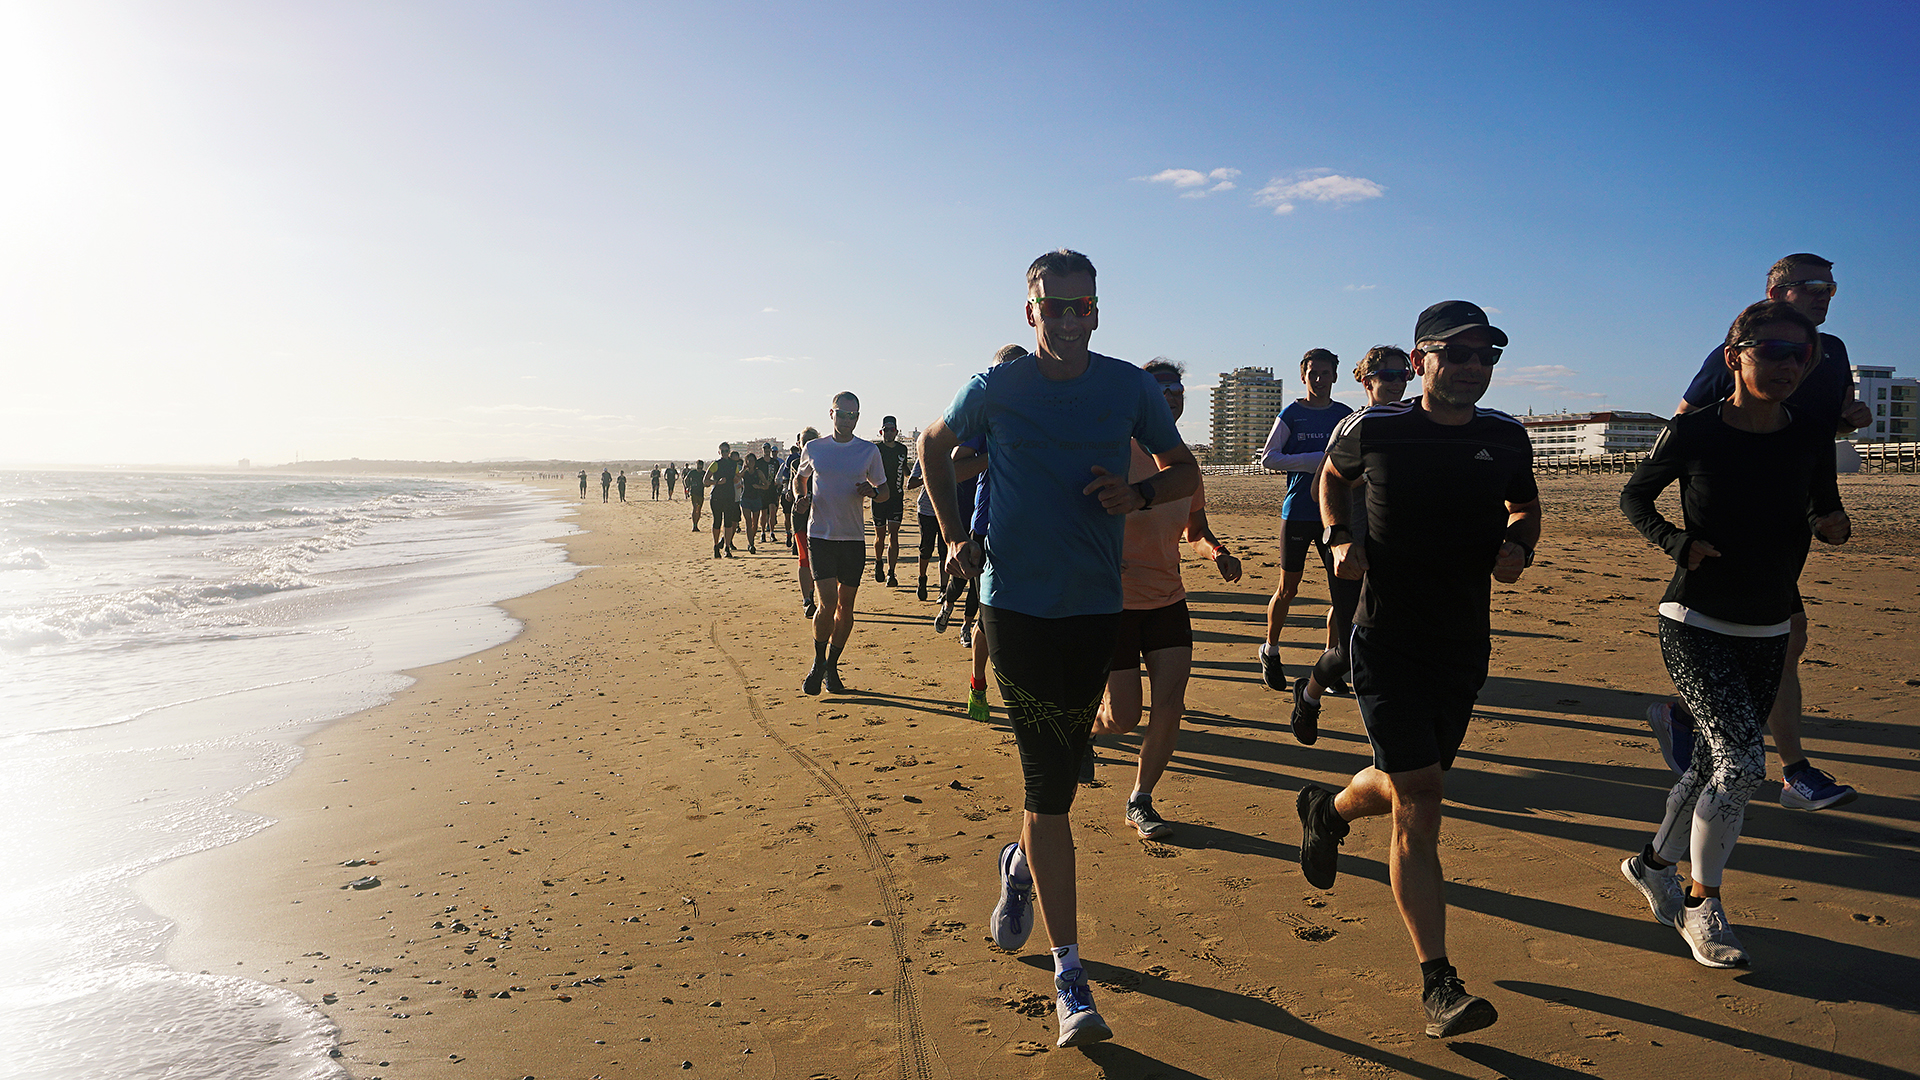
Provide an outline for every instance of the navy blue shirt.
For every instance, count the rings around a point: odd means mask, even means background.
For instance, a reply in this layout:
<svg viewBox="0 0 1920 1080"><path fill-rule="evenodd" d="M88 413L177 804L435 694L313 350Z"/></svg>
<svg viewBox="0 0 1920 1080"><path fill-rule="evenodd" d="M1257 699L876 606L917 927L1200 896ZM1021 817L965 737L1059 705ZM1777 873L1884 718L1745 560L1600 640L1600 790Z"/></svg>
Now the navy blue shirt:
<svg viewBox="0 0 1920 1080"><path fill-rule="evenodd" d="M1830 441L1840 427L1840 419L1853 379L1846 347L1841 339L1822 332L1820 358L1787 403L1798 415L1827 433ZM1725 363L1724 343L1711 352L1683 395L1690 406L1700 409L1731 396L1734 376Z"/></svg>

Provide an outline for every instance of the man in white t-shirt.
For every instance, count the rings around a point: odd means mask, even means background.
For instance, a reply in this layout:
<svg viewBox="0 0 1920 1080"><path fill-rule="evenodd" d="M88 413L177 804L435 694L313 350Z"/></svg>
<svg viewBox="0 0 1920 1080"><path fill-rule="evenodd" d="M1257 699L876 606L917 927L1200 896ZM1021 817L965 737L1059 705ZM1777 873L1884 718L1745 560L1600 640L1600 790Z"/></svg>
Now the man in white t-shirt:
<svg viewBox="0 0 1920 1080"><path fill-rule="evenodd" d="M852 434L859 417L859 399L849 391L835 395L830 412L833 436L809 442L802 451L798 468L794 470L796 496L802 493L801 477L813 495L807 529L809 557L820 602L813 620L814 662L802 685L805 693L816 696L824 688L837 694L845 691L836 666L851 633L856 596L865 567L865 500L885 500L889 493L883 461L877 446Z"/></svg>

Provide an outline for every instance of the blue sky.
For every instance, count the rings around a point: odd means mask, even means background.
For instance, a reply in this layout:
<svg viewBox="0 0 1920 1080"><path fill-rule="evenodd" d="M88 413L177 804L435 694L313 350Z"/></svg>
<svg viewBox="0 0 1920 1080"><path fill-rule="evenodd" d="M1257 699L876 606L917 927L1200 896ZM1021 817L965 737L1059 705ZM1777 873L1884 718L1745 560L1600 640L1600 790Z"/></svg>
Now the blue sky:
<svg viewBox="0 0 1920 1080"><path fill-rule="evenodd" d="M1917 373L1895 327L1920 290L1915 207L1918 9L1909 4L971 5L933 12L882 4L60 2L12 3L0 15L0 338L11 390L0 402L0 462L213 463L329 458L706 457L718 439L791 432L823 418L832 391L860 392L871 428L884 412L924 424L1000 343L1032 341L1021 316L1024 266L1044 249L1071 245L1097 262L1103 308L1095 349L1138 362L1163 354L1188 363L1190 387L1240 365L1274 366L1291 388L1302 351L1327 346L1350 362L1375 343L1407 344L1419 309L1455 296L1486 305L1513 339L1487 402L1516 412L1611 407L1665 411L1777 256L1806 249L1834 259L1842 286L1828 325L1861 361ZM1191 395L1187 437L1207 441L1205 395Z"/></svg>

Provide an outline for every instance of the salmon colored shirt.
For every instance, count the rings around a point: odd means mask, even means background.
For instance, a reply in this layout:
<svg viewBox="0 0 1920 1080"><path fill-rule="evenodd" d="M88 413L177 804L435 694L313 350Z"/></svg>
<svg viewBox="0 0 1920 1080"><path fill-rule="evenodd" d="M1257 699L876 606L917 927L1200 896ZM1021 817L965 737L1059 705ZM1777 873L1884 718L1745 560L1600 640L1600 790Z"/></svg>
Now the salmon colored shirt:
<svg viewBox="0 0 1920 1080"><path fill-rule="evenodd" d="M1197 487L1191 496L1159 502L1144 510L1126 515L1122 558L1123 608L1137 610L1166 607L1186 598L1180 571L1180 545L1193 510L1204 510L1204 487ZM1132 444L1132 458L1127 479L1134 484L1158 473L1161 469L1137 441Z"/></svg>

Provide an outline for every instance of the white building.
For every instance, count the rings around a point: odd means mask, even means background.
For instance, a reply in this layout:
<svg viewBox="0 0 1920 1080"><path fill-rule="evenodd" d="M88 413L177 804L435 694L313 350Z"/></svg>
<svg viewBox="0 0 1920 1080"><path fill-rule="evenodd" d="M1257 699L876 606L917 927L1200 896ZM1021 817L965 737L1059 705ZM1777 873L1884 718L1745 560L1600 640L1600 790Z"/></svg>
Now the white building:
<svg viewBox="0 0 1920 1080"><path fill-rule="evenodd" d="M1920 380L1908 377L1896 377L1892 367L1852 365L1857 397L1872 409L1874 418L1871 424L1855 432L1850 438L1854 441L1914 441L1920 438Z"/></svg>
<svg viewBox="0 0 1920 1080"><path fill-rule="evenodd" d="M1212 391L1210 464L1237 465L1254 463L1264 447L1274 421L1286 404L1283 382L1275 378L1271 368L1243 367L1223 374Z"/></svg>
<svg viewBox="0 0 1920 1080"><path fill-rule="evenodd" d="M1650 413L1618 410L1592 413L1527 414L1518 418L1528 432L1536 459L1650 451L1667 418Z"/></svg>

